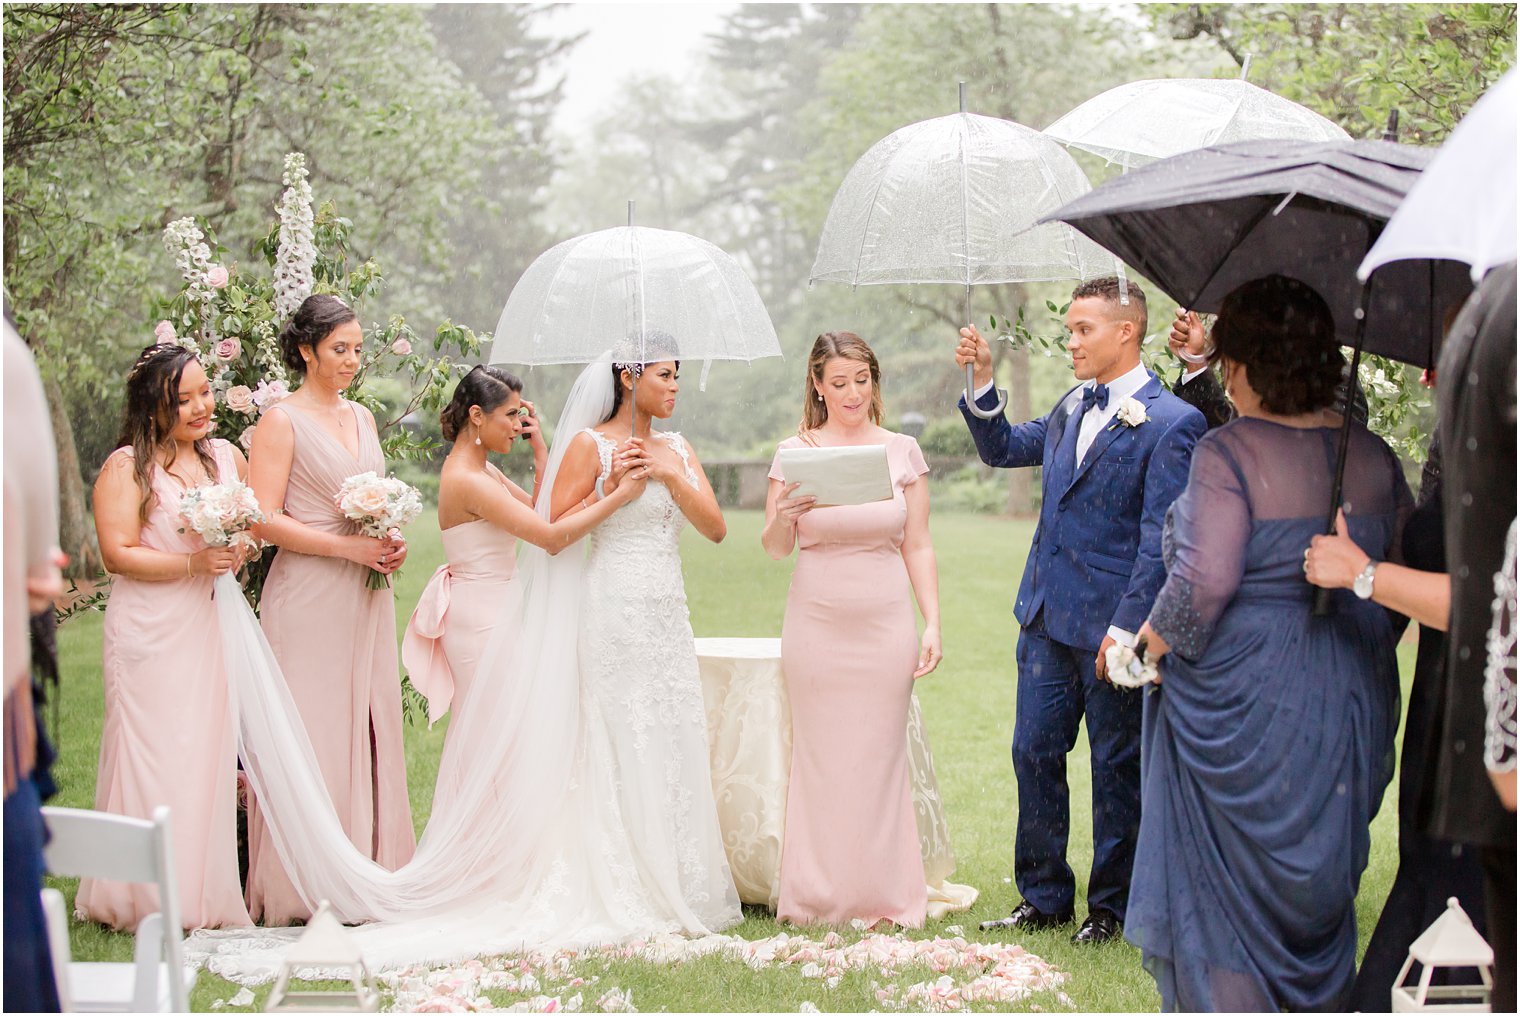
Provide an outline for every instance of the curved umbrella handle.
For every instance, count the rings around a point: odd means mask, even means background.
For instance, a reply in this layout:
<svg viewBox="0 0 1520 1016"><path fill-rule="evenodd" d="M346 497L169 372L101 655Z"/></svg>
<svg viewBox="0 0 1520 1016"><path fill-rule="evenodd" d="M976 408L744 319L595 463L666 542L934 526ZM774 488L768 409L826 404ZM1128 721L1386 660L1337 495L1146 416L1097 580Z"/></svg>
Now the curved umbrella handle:
<svg viewBox="0 0 1520 1016"><path fill-rule="evenodd" d="M998 399L997 405L989 410L985 410L978 406L974 397L976 387L974 379L974 365L969 363L966 366L966 379L965 400L968 410L975 416L982 419L992 419L1002 414L1007 402L1007 392L999 388L995 389Z"/></svg>

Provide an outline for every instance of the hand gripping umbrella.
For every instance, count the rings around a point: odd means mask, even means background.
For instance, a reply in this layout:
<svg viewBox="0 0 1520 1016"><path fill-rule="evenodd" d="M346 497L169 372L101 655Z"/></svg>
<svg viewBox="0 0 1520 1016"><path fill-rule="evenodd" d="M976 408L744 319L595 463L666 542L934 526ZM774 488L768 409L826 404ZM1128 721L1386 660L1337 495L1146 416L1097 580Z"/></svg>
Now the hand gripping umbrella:
<svg viewBox="0 0 1520 1016"><path fill-rule="evenodd" d="M938 282L964 285L966 319L970 320L971 285L1093 277L1113 261L1093 243L1063 224L1035 225L1041 216L1088 191L1091 185L1069 154L1038 131L1006 120L966 113L964 83L961 84L961 112L905 126L872 146L852 167L832 200L810 278L853 285ZM967 367L966 402L970 411L987 419L1002 411L1007 396L999 390L998 406L988 412L975 404L972 366Z"/></svg>
<svg viewBox="0 0 1520 1016"><path fill-rule="evenodd" d="M1186 307L1216 311L1225 295L1242 283L1276 272L1313 284L1331 308L1341 342L1353 347L1352 378L1364 350L1427 368L1435 362L1445 310L1463 301L1471 290L1468 274L1458 262L1438 259L1406 260L1378 272L1366 286L1357 281L1356 269L1431 157L1431 151L1380 141L1307 143L1254 141L1223 145L1171 157L1107 182L1046 218L1071 224L1143 273ZM1350 412L1345 415L1326 531L1333 532L1350 430ZM1319 596L1315 611L1328 611L1329 596Z"/></svg>
<svg viewBox="0 0 1520 1016"><path fill-rule="evenodd" d="M629 225L586 234L561 242L536 258L513 287L497 324L490 361L534 365L594 362L611 350L616 363L641 364L673 358L704 361L701 388L712 360L752 360L781 354L774 327L755 288L738 264L719 247L689 234L632 225L633 203L629 202Z"/></svg>

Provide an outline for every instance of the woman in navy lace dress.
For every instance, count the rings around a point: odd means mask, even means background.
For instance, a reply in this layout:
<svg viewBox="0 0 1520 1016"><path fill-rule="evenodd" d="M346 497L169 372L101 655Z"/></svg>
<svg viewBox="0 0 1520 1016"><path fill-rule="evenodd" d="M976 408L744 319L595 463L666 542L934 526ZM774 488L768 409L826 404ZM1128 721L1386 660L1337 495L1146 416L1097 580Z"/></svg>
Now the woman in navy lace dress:
<svg viewBox="0 0 1520 1016"><path fill-rule="evenodd" d="M1141 633L1160 665L1160 686L1146 693L1142 738L1143 807L1126 936L1141 949L1168 1011L1332 1010L1342 1008L1354 981L1356 941L1354 902L1369 850L1369 826L1392 774L1399 701L1394 622L1383 608L1349 590L1336 590L1332 616L1312 617L1313 588L1305 580L1305 551L1324 524L1341 421L1331 408L1343 363L1329 310L1317 293L1299 281L1273 276L1246 284L1226 297L1214 334L1226 385L1241 417L1204 437L1195 448L1188 487L1173 507L1162 545L1169 576ZM1374 561L1387 560L1411 499L1396 457L1383 441L1353 423L1343 496L1350 535Z"/></svg>

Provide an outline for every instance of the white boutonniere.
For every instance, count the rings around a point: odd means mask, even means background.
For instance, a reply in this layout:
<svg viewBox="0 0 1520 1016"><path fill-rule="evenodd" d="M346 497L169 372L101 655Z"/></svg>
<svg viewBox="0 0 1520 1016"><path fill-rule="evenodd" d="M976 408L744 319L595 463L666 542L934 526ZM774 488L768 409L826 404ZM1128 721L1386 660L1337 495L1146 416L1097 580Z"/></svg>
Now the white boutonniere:
<svg viewBox="0 0 1520 1016"><path fill-rule="evenodd" d="M1148 421L1148 416L1144 405L1134 398L1130 397L1124 399L1119 405L1116 412L1116 420L1128 427L1135 428Z"/></svg>

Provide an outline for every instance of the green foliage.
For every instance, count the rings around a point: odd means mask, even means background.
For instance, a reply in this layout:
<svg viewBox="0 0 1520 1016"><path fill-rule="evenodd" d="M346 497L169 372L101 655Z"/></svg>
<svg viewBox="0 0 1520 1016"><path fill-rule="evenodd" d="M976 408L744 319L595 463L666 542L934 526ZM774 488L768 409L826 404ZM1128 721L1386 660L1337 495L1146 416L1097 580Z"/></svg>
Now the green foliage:
<svg viewBox="0 0 1520 1016"><path fill-rule="evenodd" d="M1398 140L1422 145L1439 145L1480 96L1515 63L1516 4L1147 4L1142 7L1158 31L1174 39L1210 38L1239 65L1251 55L1250 80L1305 105L1340 124L1354 137L1381 137L1391 111L1400 113ZM1370 357L1360 372L1370 409L1370 425L1409 461L1424 461L1432 416L1431 392L1419 384L1419 371Z"/></svg>
<svg viewBox="0 0 1520 1016"><path fill-rule="evenodd" d="M306 285L292 275L292 263L310 263L312 292L336 295L355 310L363 327L365 305L382 291L386 279L376 261L352 256L351 223L328 201L312 217L303 155L286 157L286 191L280 201L281 217L258 247L270 271L256 271L252 265L215 263L211 256L227 254L207 225L179 219L165 229L165 243L182 270L181 290L161 303L160 338L195 350L212 381L218 432L248 448L258 419L288 393L290 381L277 340L279 307L297 305L306 293ZM435 417L445 403L459 374L456 358L477 356L483 340L471 330L447 320L438 325L429 344L398 314L384 323L364 326L364 351L359 370L344 396L370 410L375 417L385 458L413 462L429 459L439 444L419 426L405 426L421 412ZM268 552L249 564L243 585L256 610L271 556ZM310 240L303 224L310 215Z"/></svg>

